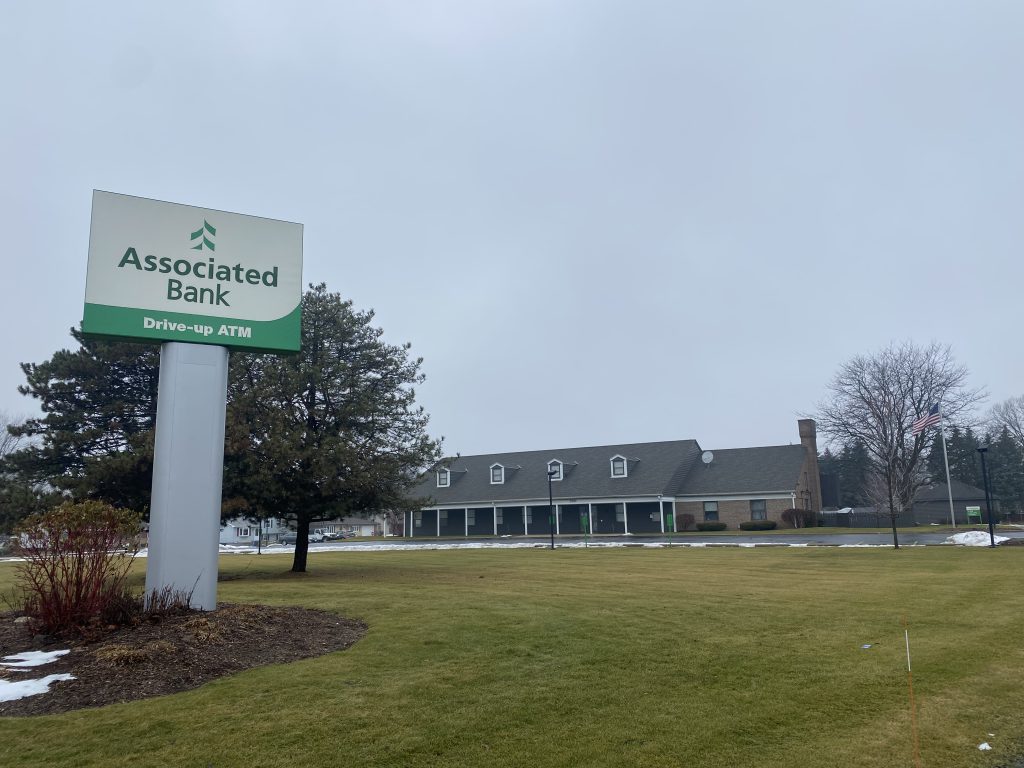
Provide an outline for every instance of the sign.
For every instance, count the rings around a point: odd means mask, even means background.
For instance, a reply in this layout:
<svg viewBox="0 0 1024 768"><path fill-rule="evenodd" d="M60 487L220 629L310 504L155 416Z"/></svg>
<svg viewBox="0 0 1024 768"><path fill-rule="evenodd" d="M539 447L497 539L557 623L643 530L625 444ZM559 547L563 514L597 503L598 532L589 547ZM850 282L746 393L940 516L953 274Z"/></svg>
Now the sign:
<svg viewBox="0 0 1024 768"><path fill-rule="evenodd" d="M195 343L271 351L296 351L300 350L302 281L302 224L298 224L94 190L84 315L81 329L89 336Z"/></svg>

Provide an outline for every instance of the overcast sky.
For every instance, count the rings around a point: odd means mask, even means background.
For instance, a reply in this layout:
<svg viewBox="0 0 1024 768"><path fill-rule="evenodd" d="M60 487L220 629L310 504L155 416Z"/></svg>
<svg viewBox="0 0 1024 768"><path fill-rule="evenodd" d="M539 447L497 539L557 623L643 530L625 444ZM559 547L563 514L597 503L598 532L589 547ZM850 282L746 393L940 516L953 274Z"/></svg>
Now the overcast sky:
<svg viewBox="0 0 1024 768"><path fill-rule="evenodd" d="M692 438L710 449L796 442L798 414L813 411L840 362L898 340L947 343L994 402L1024 393L1020 300L1024 235L1024 3L977 0L716 2L595 0L127 3L42 2L6 2L0 27L2 226L0 410L26 415L35 406L17 393L20 361L41 361L72 343L67 330L81 320L93 188L304 223L304 281L323 282L375 316L389 343L410 342L429 379L418 394L449 454Z"/></svg>

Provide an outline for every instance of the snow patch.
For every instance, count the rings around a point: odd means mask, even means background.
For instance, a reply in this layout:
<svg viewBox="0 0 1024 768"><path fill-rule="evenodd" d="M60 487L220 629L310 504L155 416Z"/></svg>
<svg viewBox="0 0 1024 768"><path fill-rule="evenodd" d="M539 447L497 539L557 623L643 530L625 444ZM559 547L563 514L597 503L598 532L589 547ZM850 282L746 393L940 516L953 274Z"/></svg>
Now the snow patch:
<svg viewBox="0 0 1024 768"><path fill-rule="evenodd" d="M74 676L67 673L50 675L37 679L24 680L13 682L0 679L0 702L12 701L31 696L47 693L51 684L60 681L75 680Z"/></svg>
<svg viewBox="0 0 1024 768"><path fill-rule="evenodd" d="M988 742L982 742L978 747L979 750L984 751L991 750L992 748Z"/></svg>
<svg viewBox="0 0 1024 768"><path fill-rule="evenodd" d="M14 655L7 656L0 660L0 667L8 669L26 668L35 667L50 663L69 652L69 650L60 650L47 652L41 651L29 651Z"/></svg>
<svg viewBox="0 0 1024 768"><path fill-rule="evenodd" d="M987 532L974 530L958 533L946 538L945 543L965 546L990 546L991 542L990 536ZM994 536L995 544L999 544L1008 540L1008 537L1000 536Z"/></svg>
<svg viewBox="0 0 1024 768"><path fill-rule="evenodd" d="M311 547L308 553L333 552L388 551L424 550L542 548L547 545L536 539L518 540L508 535L502 535L498 539L488 542L435 542L421 541L405 543L338 543ZM746 548L771 546L778 547L801 547L892 548L892 542L863 542L838 544L821 542L736 542L725 539L705 542L683 541L633 543L621 537L618 541L606 541L592 540L588 543L580 541L570 542L556 541L556 548L612 548L629 546L651 548L678 548L735 547ZM252 555L257 553L257 547L250 545L220 545L219 555ZM261 547L264 554L292 553L295 546L275 543ZM901 543L900 547L922 547L928 545L921 543ZM148 549L141 549L134 557L143 558L148 557ZM19 562L22 558L0 558L0 562ZM997 537L997 542L1005 541L1005 537ZM942 543L955 543L948 540Z"/></svg>

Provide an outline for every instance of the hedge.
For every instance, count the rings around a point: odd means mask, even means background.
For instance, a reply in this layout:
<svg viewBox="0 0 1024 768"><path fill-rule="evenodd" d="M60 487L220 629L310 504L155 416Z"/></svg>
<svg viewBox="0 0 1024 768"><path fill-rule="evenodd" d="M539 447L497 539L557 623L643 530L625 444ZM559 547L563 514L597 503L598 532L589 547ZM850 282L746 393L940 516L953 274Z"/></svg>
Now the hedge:
<svg viewBox="0 0 1024 768"><path fill-rule="evenodd" d="M720 531L724 530L728 527L725 522L700 522L695 524L698 531Z"/></svg>
<svg viewBox="0 0 1024 768"><path fill-rule="evenodd" d="M752 520L739 523L739 529L747 531L752 531L771 530L777 528L777 522L773 520Z"/></svg>

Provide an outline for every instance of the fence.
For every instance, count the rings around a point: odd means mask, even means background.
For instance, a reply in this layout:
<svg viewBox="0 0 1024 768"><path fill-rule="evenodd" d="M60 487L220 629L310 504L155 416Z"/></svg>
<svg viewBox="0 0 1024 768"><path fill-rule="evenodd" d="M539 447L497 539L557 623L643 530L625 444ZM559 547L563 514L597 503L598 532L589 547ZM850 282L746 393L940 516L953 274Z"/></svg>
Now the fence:
<svg viewBox="0 0 1024 768"><path fill-rule="evenodd" d="M872 509L866 509L854 508L853 511L833 512L821 512L822 525L832 527L861 528L891 527L891 516L884 512L877 512ZM915 525L913 514L904 513L897 516L896 521L897 527L907 527Z"/></svg>

